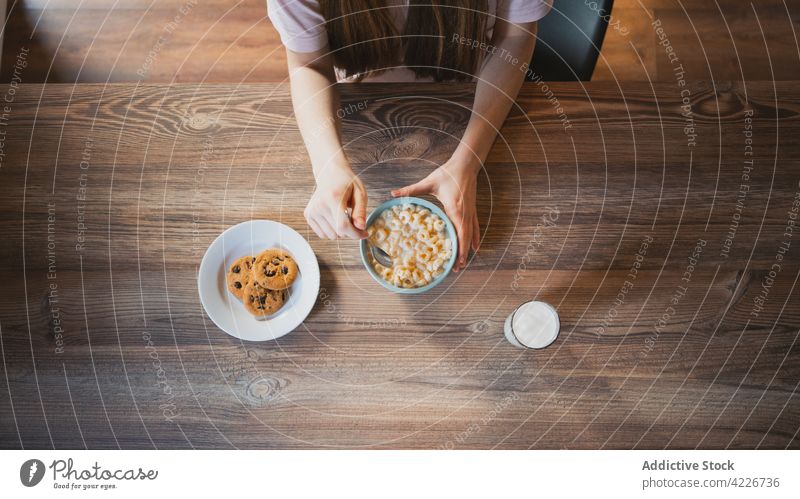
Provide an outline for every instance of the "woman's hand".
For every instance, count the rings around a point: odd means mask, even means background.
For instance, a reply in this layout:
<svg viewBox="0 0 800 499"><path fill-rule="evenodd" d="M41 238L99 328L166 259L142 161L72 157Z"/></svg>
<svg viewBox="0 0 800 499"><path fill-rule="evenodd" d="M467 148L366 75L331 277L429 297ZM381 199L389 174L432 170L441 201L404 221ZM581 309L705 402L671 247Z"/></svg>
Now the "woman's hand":
<svg viewBox="0 0 800 499"><path fill-rule="evenodd" d="M480 237L480 229L477 216L476 205L477 174L480 166L472 162L460 161L452 158L421 181L403 188L392 191L392 197L412 196L430 193L437 197L442 204L447 215L454 224L458 238L458 257L453 269L457 271L465 267L470 246L475 252L479 249Z"/></svg>
<svg viewBox="0 0 800 499"><path fill-rule="evenodd" d="M328 164L316 177L317 186L304 212L304 216L311 227L320 238L335 239L343 238L362 239L368 236L365 230L367 198L366 189L361 181L348 165L341 165L335 166ZM347 214L349 208L352 215Z"/></svg>

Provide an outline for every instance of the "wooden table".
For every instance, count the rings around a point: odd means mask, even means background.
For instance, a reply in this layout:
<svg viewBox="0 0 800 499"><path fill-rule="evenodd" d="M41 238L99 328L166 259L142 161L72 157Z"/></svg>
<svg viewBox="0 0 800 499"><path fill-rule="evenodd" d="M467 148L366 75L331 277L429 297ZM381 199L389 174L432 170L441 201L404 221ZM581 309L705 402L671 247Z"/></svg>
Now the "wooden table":
<svg viewBox="0 0 800 499"><path fill-rule="evenodd" d="M660 83L526 85L481 176L479 203L484 242L467 269L424 296L396 296L381 289L363 269L354 241L318 241L301 214L313 188L308 162L292 113L287 85L26 85L6 90L0 181L2 250L0 446L33 448L233 448L338 447L444 448L800 448L800 347L797 343L800 323L800 230L784 235L800 190L800 82L692 83L683 89L671 81ZM196 271L206 247L225 227L254 218L280 220L305 235L321 260L322 296L306 322L289 336L267 343L243 343L219 331L203 312L196 289ZM448 157L465 126L472 98L471 85L358 85L343 88L343 132L349 156L368 187L371 207L386 199L391 188L416 180ZM508 344L501 333L504 319L518 304L533 298L556 306L563 326L557 342L542 351L523 351Z"/></svg>

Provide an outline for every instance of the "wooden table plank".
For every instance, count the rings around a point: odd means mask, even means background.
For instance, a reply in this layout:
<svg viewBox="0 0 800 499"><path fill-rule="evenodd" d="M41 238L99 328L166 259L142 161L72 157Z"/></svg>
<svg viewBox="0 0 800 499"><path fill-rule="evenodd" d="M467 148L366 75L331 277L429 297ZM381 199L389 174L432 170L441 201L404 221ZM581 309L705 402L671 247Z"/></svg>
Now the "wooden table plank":
<svg viewBox="0 0 800 499"><path fill-rule="evenodd" d="M313 184L285 85L24 85L15 91L3 144L0 225L3 232L0 302L0 344L6 368L0 398L0 447L259 448L304 447L515 448L799 447L800 309L798 242L792 239L773 281L769 281L800 186L800 93L797 82L689 83L697 145L687 146L680 90L675 83L603 83L551 85L572 127L565 129L543 87L527 85L488 160L478 196L484 240L469 269L425 296L396 296L382 291L363 270L354 243L313 238L301 215ZM307 236L321 261L323 291L312 314L297 331L274 342L247 345L218 331L202 312L194 278L205 247L226 227L251 218L279 219ZM353 110L342 123L348 154L369 188L371 207L385 199L392 187L417 179L449 156L465 126L473 93L470 85L344 86L342 108ZM562 335L550 349L527 352L512 348L502 337L502 320L518 303L535 297L554 304L562 317ZM706 241L685 291L670 310L698 240ZM643 241L650 241L631 289L616 303ZM752 167L745 181L745 125L752 110ZM47 300L54 284L58 297L58 324ZM748 190L738 210L742 182Z"/></svg>

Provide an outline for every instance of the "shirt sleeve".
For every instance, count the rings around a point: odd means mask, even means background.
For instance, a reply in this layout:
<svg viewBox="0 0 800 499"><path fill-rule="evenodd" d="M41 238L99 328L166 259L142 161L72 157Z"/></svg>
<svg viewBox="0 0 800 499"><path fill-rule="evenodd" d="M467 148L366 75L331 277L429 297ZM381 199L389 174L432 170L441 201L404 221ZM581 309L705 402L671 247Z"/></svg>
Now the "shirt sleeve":
<svg viewBox="0 0 800 499"><path fill-rule="evenodd" d="M496 17L507 21L511 23L518 24L537 21L544 17L551 10L553 0L498 0L496 12Z"/></svg>
<svg viewBox="0 0 800 499"><path fill-rule="evenodd" d="M278 32L284 46L290 50L300 53L307 53L319 51L327 45L327 34L325 23L318 0L267 0L268 17Z"/></svg>

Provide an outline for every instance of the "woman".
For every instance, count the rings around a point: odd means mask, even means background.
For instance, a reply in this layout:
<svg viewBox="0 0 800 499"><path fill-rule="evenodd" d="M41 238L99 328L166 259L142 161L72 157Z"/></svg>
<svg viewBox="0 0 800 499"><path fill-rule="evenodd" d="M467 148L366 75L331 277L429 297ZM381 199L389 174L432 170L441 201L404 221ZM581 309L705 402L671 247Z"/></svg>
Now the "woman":
<svg viewBox="0 0 800 499"><path fill-rule="evenodd" d="M450 159L419 182L392 191L393 196L432 194L438 198L457 229L459 254L453 270L464 268L470 247L476 252L481 238L476 209L477 176L519 90L534 49L536 21L549 12L551 0L409 0L383 0L268 0L269 17L278 31L287 53L293 105L299 127L310 156L317 187L304 212L311 229L321 238L366 238L365 224L367 201L366 189L347 161L336 126L319 127L319 123L335 123L338 98L335 83L339 81L478 81L470 120L462 138Z"/></svg>

